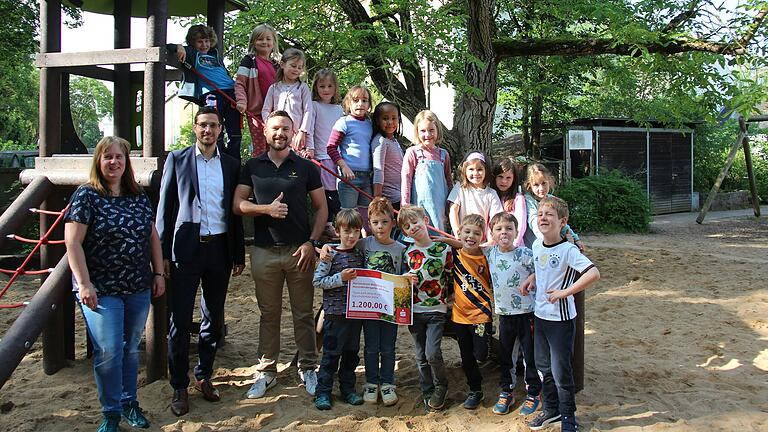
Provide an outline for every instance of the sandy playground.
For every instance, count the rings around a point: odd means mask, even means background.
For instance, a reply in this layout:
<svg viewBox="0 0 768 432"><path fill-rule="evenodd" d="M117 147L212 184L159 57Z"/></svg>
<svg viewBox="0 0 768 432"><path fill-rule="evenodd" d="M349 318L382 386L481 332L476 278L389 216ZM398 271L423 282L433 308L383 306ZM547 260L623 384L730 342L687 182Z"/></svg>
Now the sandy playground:
<svg viewBox="0 0 768 432"><path fill-rule="evenodd" d="M768 218L734 217L734 213L710 213L703 227L695 224L693 215L674 215L657 218L649 235L585 235L589 256L599 267L603 279L586 293L586 389L577 395L578 417L585 431L768 431ZM168 410L172 392L166 381L140 385L139 398L155 431L313 430L366 432L381 431L527 431L525 419L515 412L503 417L491 413L497 390L498 367L492 362L482 368L486 398L481 409L469 412L461 407L466 388L456 342L445 338L443 347L450 374L449 406L443 412L425 413L419 400L418 377L412 357L412 343L405 327L399 333L396 377L400 402L393 407L367 405L355 408L338 402L331 411L318 412L303 388L299 387L295 368L287 367L294 351L288 308L284 309L283 363L278 385L261 400L246 400L245 392L251 384L257 346L258 312L249 270L232 282L225 315L230 330L226 345L218 354L214 382L222 393L222 401L211 405L192 389L190 393L191 413L178 419ZM0 431L94 431L101 418L90 361L86 358L82 320L78 312L77 360L52 377L42 373L40 342L36 343L0 394ZM19 311L0 309L0 334L4 333ZM6 300L28 299L30 292L16 287ZM363 377L362 365L358 370L359 385ZM516 397L524 395L519 384Z"/></svg>

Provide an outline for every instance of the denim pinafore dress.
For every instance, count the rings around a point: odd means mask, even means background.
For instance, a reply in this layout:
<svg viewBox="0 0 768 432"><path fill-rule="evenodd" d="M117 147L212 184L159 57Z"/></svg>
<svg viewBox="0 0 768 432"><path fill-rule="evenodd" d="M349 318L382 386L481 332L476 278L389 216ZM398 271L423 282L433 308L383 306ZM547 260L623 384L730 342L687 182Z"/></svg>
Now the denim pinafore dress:
<svg viewBox="0 0 768 432"><path fill-rule="evenodd" d="M411 200L413 204L424 208L430 221L430 225L442 231L445 231L445 224L446 214L445 210L448 193L448 186L445 178L444 169L447 153L445 149L440 148L440 161L428 160L424 155L424 150L420 148L416 153L418 163L416 168L412 185Z"/></svg>

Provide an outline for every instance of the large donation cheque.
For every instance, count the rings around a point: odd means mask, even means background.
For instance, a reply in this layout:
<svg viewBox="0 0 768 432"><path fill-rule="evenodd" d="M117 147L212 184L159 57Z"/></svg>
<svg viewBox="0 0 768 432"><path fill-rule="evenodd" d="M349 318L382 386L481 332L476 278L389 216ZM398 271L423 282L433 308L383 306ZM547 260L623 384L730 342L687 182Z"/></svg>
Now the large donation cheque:
<svg viewBox="0 0 768 432"><path fill-rule="evenodd" d="M412 325L412 287L410 278L406 276L401 276L373 270L361 269L356 269L356 277L348 282L346 317L352 319L374 319L386 321L401 325Z"/></svg>

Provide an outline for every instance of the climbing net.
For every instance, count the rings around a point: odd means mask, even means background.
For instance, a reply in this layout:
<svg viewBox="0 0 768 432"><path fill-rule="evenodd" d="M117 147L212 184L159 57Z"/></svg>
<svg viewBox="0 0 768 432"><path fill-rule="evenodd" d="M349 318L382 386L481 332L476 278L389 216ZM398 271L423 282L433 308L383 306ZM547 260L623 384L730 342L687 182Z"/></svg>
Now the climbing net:
<svg viewBox="0 0 768 432"><path fill-rule="evenodd" d="M0 273L10 275L10 278L0 292L0 301L6 293L17 279L23 275L35 275L48 274L52 272L52 268L37 270L26 270L27 266L42 245L47 244L52 245L63 244L65 240L50 240L49 237L62 220L68 206L60 211L51 211L34 208L28 210L34 214L56 216L55 220L41 238L37 239L30 239L14 234L10 234L6 237L20 242L30 244L34 244L34 246L20 266L14 270L0 268ZM0 309L18 308L26 306L29 302L4 303L0 303Z"/></svg>

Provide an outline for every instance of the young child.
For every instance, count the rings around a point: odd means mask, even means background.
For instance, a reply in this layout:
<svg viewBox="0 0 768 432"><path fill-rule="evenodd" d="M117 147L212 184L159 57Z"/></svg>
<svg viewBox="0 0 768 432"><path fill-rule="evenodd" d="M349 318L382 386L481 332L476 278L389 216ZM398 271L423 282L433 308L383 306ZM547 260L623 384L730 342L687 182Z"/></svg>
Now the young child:
<svg viewBox="0 0 768 432"><path fill-rule="evenodd" d="M401 206L412 205L423 207L429 219L428 223L441 231L445 231L445 205L449 187L452 183L451 161L447 151L438 147L442 139L443 127L436 115L427 109L417 114L413 122L414 126L414 135L419 143L408 148L405 153L401 175Z"/></svg>
<svg viewBox="0 0 768 432"><path fill-rule="evenodd" d="M376 107L373 114L373 132L374 136L371 144L373 159L373 196L385 196L391 202L394 209L400 210L401 189L401 173L403 162L403 152L397 139L402 132L402 120L399 106L391 102L381 102Z"/></svg>
<svg viewBox="0 0 768 432"><path fill-rule="evenodd" d="M524 360L527 397L520 410L520 415L528 415L536 411L540 403L541 381L535 368L532 326L534 317L533 310L534 302L533 295L520 295L519 286L534 273L532 250L524 246L516 247L514 243L517 236L516 230L517 222L513 215L503 212L495 215L491 220L491 229L494 245L484 249L491 271L494 296L494 309L498 316L499 330L499 364L501 372L499 382L501 390L493 410L495 414L507 414L515 401L513 393L516 384L515 367L516 356L514 350L517 341L523 354Z"/></svg>
<svg viewBox="0 0 768 432"><path fill-rule="evenodd" d="M350 88L343 100L343 108L347 115L337 120L330 135L327 145L327 153L338 167L342 176L358 188L371 195L371 151L372 123L368 117L371 104L371 95L369 90L361 85ZM355 190L344 182L338 181L337 186L341 208L358 208L364 219L364 228L367 224L367 207L370 202L369 198Z"/></svg>
<svg viewBox="0 0 768 432"><path fill-rule="evenodd" d="M482 378L478 362L476 352L488 353L488 336L490 332L492 320L491 303L491 279L488 262L480 246L483 240L486 229L484 218L476 214L468 214L462 218L457 235L462 247L455 251L453 274L454 288L454 302L452 310L452 318L459 346L463 369L467 379L469 390L467 397L463 404L464 409L476 409L484 399L482 388Z"/></svg>
<svg viewBox="0 0 768 432"><path fill-rule="evenodd" d="M538 207L541 200L547 197L552 197L550 191L554 185L554 180L551 174L547 168L541 164L537 163L533 163L527 167L525 187L528 192L525 195L528 228L525 233L524 238L524 242L527 247L531 247L535 240L543 238L542 233L538 230L537 217ZM579 250L583 252L583 246L578 235L567 224L563 227L561 235L565 238L570 235Z"/></svg>
<svg viewBox="0 0 768 432"><path fill-rule="evenodd" d="M467 214L478 214L484 219L484 227L489 227L490 218L496 214L503 211L498 195L495 190L487 186L490 182L489 168L484 154L473 150L466 157L460 168L460 182L454 186L447 198L450 203L449 218L454 235L458 235L461 221ZM490 229L483 231L484 239L490 239Z"/></svg>
<svg viewBox="0 0 768 432"><path fill-rule="evenodd" d="M453 263L452 249L445 243L430 239L427 225L429 220L423 207L409 206L401 209L398 216L398 223L405 234L412 238L415 243L406 248L405 259L410 272L415 273L419 282L414 285L413 298L413 324L408 328L413 340L423 399L428 408L438 410L444 407L448 386L448 380L441 348L442 335L447 312L447 305L449 301Z"/></svg>
<svg viewBox="0 0 768 432"><path fill-rule="evenodd" d="M314 148L314 156L317 161L330 170L336 170L335 164L327 153L327 143L334 125L343 115L343 109L339 104L340 98L338 90L338 81L335 72L327 67L316 72L313 78L312 91L313 108L310 123L310 129L314 132L307 136L307 148ZM320 170L321 179L325 193L329 211L328 222L325 233L331 237L336 237L332 223L336 214L340 209L339 197L336 184L336 177L324 170Z"/></svg>
<svg viewBox="0 0 768 432"><path fill-rule="evenodd" d="M574 343L576 312L574 296L600 279L600 273L592 262L581 253L577 247L562 238L561 231L565 228L568 218L568 207L564 200L554 197L545 197L538 205L538 229L542 236L533 243L533 251L535 272L521 288L521 294L528 295L530 285L535 280L534 332L535 364L542 377L542 395L544 408L528 425L533 431L561 421L561 430L565 432L578 431L578 424L575 417L575 389L571 360Z"/></svg>
<svg viewBox="0 0 768 432"><path fill-rule="evenodd" d="M519 246L524 245L523 238L526 231L527 223L522 223L527 217L525 202L525 198L522 194L522 186L518 180L521 171L519 166L512 157L504 157L499 163L495 165L493 170L491 186L497 193L502 204L504 211L514 215L515 219L520 222L517 226L517 236L514 240L514 246Z"/></svg>
<svg viewBox="0 0 768 432"><path fill-rule="evenodd" d="M279 54L276 31L269 24L262 24L255 27L250 36L248 46L248 52L242 59L237 71L234 88L237 102L237 110L243 114L247 112L251 114L247 119L249 129L252 140L252 156L255 157L266 151L266 141L263 131L264 122L261 113L264 101L264 97L267 93L270 86L275 83Z"/></svg>
<svg viewBox="0 0 768 432"><path fill-rule="evenodd" d="M224 152L240 160L241 126L240 112L218 91L208 81L212 83L233 100L235 99L234 82L225 68L216 49L217 37L213 28L202 25L194 25L189 28L186 38L186 46L171 44L167 46L169 50L174 50L179 61L188 63L200 74L209 81L201 79L191 71L185 70L182 86L179 92L179 97L196 103L201 106L212 106L218 110L222 118L228 139L228 144L224 146L224 134L219 135L217 143L220 152Z"/></svg>
<svg viewBox="0 0 768 432"><path fill-rule="evenodd" d="M362 321L346 319L346 300L347 294L346 283L356 277L356 268L364 268L364 255L355 247L360 237L362 222L360 215L354 210L342 210L336 215L335 224L340 236L340 245L332 251L331 261L320 261L315 271L313 282L314 288L323 290L323 309L324 313L322 358L318 375L318 382L316 392L315 407L320 410L329 410L331 406L331 393L333 386L334 375L338 372L340 389L343 400L352 405L362 405L363 399L355 390L356 378L355 369L359 363L359 346Z"/></svg>
<svg viewBox="0 0 768 432"><path fill-rule="evenodd" d="M376 403L380 392L384 406L391 406L397 403L398 399L394 383L395 347L398 329L399 325L381 320L363 320L363 330L365 342L364 351L366 383L363 387L363 395L365 402ZM357 244L364 249L366 268L393 274L400 274L404 273L403 256L406 247L390 237L395 223L394 218L394 210L392 204L385 197L375 197L368 206L368 217L372 235L363 239Z"/></svg>
<svg viewBox="0 0 768 432"><path fill-rule="evenodd" d="M290 48L284 51L279 64L279 69L276 75L276 82L270 86L266 94L261 112L262 118L265 122L271 111L282 110L288 112L293 122L294 134L292 148L298 153L310 158L314 157L314 149L305 148L307 135L312 132L309 129L309 121L311 117L312 105L311 92L307 84L301 81L300 77L304 70L305 56L302 51L294 48Z"/></svg>

